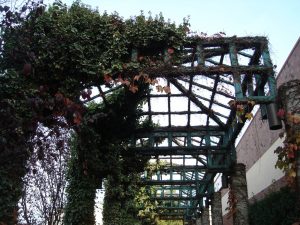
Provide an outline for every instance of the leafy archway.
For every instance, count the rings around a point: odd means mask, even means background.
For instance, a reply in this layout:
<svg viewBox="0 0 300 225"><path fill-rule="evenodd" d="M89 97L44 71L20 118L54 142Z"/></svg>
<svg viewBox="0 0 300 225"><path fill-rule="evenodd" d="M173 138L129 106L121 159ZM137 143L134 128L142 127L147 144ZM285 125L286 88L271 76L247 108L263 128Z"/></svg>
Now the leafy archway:
<svg viewBox="0 0 300 225"><path fill-rule="evenodd" d="M161 16L145 18L144 14L125 21L117 15L100 14L76 2L69 8L60 2L56 2L47 9L41 4L29 1L18 11L13 11L6 7L0 7L4 17L1 26L1 99L2 111L1 124L4 130L0 144L6 148L0 154L4 162L15 162L1 165L1 207L6 210L1 210L0 221L12 225L17 218L17 202L20 197L22 186L21 178L25 175L25 163L38 141L36 131L38 126L42 126L46 129L54 130L56 135L60 135L58 129L67 127L73 131L72 152L72 159L70 163L68 195L69 199L65 214L65 224L93 224L93 206L95 190L101 179L107 177L108 174L117 176L123 168L122 164L126 165L126 173L142 171L148 157L122 156L125 151L129 136L138 126L151 126L151 120L141 121L137 115L138 106L149 89L149 85L156 85L157 81L140 72L142 67L155 66L163 61L163 49L173 50L182 44L186 36L188 24L186 22L178 27L168 22ZM47 148L39 145L40 156ZM91 101L97 97L101 98L100 104ZM17 160L12 160L16 155L20 155ZM137 49L139 49L139 55L134 56ZM39 133L38 137L42 138L43 134ZM96 88L97 95L93 93ZM164 87L167 93L168 88Z"/></svg>
<svg viewBox="0 0 300 225"><path fill-rule="evenodd" d="M165 21L162 15L154 17L142 15L125 20L117 15L100 14L76 2L69 8L57 1L47 9L40 3L29 2L17 12L5 7L0 8L4 16L1 25L1 56L0 67L2 116L0 120L5 130L1 134L1 146L5 147L0 153L5 166L1 167L1 206L6 210L0 216L0 220L11 225L16 219L16 206L22 187L22 176L26 173L25 163L37 145L40 155L47 149L37 141L44 136L43 132L37 134L37 127L41 126L59 137L61 128L67 128L73 131L71 143L72 157L68 174L68 203L65 213L65 224L94 224L93 207L95 192L102 178L109 177L107 185L116 184L127 197L111 194L119 207L130 202L125 202L132 196L126 189L135 188L136 177L142 177L142 185L155 187L147 191L150 199L160 203L159 216L168 220L174 216L180 220L193 221L205 204L210 204L210 199L214 191L213 180L218 173L222 174L225 185L230 173L230 168L236 161L234 142L246 119L250 119L253 106L258 103L267 104L275 101L276 91L273 68L268 49L268 42L265 37L225 38L222 32L211 37L194 35L188 30L188 20L179 26ZM150 157L167 160L167 165L152 174L139 175ZM162 116L164 125L156 126L155 116ZM153 101L161 98L163 103L154 110ZM184 106L184 110L174 104L179 99ZM194 160L194 165L186 165L186 160ZM13 176L8 175L9 170L14 172ZM16 156L13 164L8 163ZM157 90L155 95L151 89Z"/></svg>

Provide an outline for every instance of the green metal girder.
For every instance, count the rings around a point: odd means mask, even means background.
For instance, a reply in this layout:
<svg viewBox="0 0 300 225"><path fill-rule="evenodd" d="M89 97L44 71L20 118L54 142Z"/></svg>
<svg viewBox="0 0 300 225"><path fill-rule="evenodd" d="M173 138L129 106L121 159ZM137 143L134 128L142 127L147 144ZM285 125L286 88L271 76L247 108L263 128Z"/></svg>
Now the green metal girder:
<svg viewBox="0 0 300 225"><path fill-rule="evenodd" d="M129 148L132 152L142 155L160 157L158 156L170 155L170 162L172 162L172 156L182 156L183 165L168 165L160 169L155 176L144 180L142 185L150 185L155 187L155 195L150 197L162 203L159 215L166 218L182 218L186 221L192 219L203 206L203 198L210 198L214 190L213 181L217 173L223 173L225 178L230 171L230 166L237 161L234 143L244 124L236 121L236 112L225 101L219 102L215 99L218 94L228 100L234 100L246 104L250 101L254 101L258 104L266 104L275 100L276 96L276 86L273 68L268 48L268 40L263 37L249 37L243 38L232 37L228 38L214 38L210 39L200 38L192 38L182 48L186 54L183 58L183 66L173 66L170 57L166 57L167 51L165 51L165 64L160 67L144 68L142 72L153 78L161 77L166 78L168 85L172 84L180 93L166 95L168 111L152 111L150 100L165 97L161 94L151 94L147 95L148 105L148 110L139 115L154 116L168 116L169 127L159 127L152 129L138 129L132 137L132 142ZM176 111L171 111L171 97L183 97L188 98L188 110ZM170 115L187 115L187 126L174 127ZM206 124L199 126L193 126L190 122L190 117L195 114L206 115ZM209 77L214 86L208 86L194 79L197 76ZM199 157L196 165L185 165L185 156ZM219 88L219 84L225 84L234 88L234 93L229 93ZM229 116L223 114L222 110L218 111L212 111L214 104L230 112ZM204 90L211 93L210 98L194 91L195 89ZM244 57L248 59L248 65L243 65L239 58ZM253 106L248 104L244 112L250 112ZM157 140L165 139L164 144L158 144ZM191 102L199 109L191 109ZM225 55L229 58L229 62L223 61ZM139 51L133 53L135 61ZM264 92L267 85L269 89L269 94ZM199 141L196 147L193 138ZM162 174L168 174L168 177L163 177ZM216 125L210 124L211 119ZM182 205L188 201L188 205ZM245 121L243 115L241 119Z"/></svg>
<svg viewBox="0 0 300 225"><path fill-rule="evenodd" d="M175 185L198 185L207 183L205 182L207 181L193 180L144 180L146 181L142 181L143 185Z"/></svg>
<svg viewBox="0 0 300 225"><path fill-rule="evenodd" d="M205 146L192 146L188 147L184 146L175 146L173 147L143 147L129 148L130 150L135 152L136 154L148 156L169 155L209 155L207 154L217 155L222 154L220 155L225 155L227 152L225 147L217 146L213 146L209 147Z"/></svg>
<svg viewBox="0 0 300 225"><path fill-rule="evenodd" d="M199 194L196 196L179 196L175 197L177 196L166 197L168 196L164 197L151 197L151 199L159 201L167 201L165 200L172 201L184 201L199 200L201 198L210 196L207 194Z"/></svg>

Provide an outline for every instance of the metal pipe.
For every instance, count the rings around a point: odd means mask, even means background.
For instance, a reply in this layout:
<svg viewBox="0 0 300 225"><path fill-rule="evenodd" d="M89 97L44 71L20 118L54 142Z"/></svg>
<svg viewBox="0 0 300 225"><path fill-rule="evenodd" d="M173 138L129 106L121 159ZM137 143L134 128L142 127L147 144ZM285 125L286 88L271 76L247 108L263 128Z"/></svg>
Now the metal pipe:
<svg viewBox="0 0 300 225"><path fill-rule="evenodd" d="M282 124L280 119L278 118L277 113L277 104L275 103L268 103L266 109L267 107L267 116L270 130L277 130L282 128Z"/></svg>

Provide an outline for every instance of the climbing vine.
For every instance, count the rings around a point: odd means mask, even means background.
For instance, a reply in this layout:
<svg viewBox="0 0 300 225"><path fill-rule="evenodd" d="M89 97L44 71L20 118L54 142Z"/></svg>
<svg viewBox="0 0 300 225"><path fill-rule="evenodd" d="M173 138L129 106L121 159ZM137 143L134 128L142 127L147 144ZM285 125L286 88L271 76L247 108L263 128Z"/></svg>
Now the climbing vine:
<svg viewBox="0 0 300 225"><path fill-rule="evenodd" d="M157 91L169 93L170 87L159 85L155 79L142 72L142 68L159 66L165 59L162 49L166 49L168 60L176 64L181 55L180 45L184 43L188 30L188 20L179 26L165 21L162 15L156 17L141 15L125 20L116 14L102 14L84 6L78 0L69 8L58 0L47 8L42 3L28 0L20 9L13 10L6 6L0 8L2 14L0 47L1 51L0 64L1 96L1 134L1 159L5 162L11 162L15 155L21 156L12 163L1 165L1 209L0 222L12 225L16 220L16 204L19 198L22 185L21 179L26 172L26 162L36 143L32 140L37 140L36 131L39 124L52 131L64 126L73 131L72 157L69 167L68 202L65 219L65 224L93 224L94 220L89 208L92 204L95 191L100 179L112 174L117 177L122 160L130 164L125 168L134 173L144 167L144 160L131 155L125 157L128 135L141 122L136 115L137 106L151 85L156 86ZM103 96L102 88L111 88L119 84L124 87L109 96ZM100 89L99 97L103 97L102 103L86 104L93 99L92 93L95 88ZM40 146L39 150L41 154L48 149ZM81 200L87 204L80 208Z"/></svg>
<svg viewBox="0 0 300 225"><path fill-rule="evenodd" d="M285 123L290 124L289 126L286 126L286 134L282 133L280 135L281 138L284 138L284 142L283 146L278 147L275 151L278 155L278 159L275 166L280 169L284 171L288 176L289 180L289 182L293 183L296 176L296 155L300 145L300 133L298 132L294 132L291 127L300 124L300 115L298 114L294 114L288 113L285 115L286 113L284 109L279 109L278 113L277 113L279 117L285 121ZM286 116L286 120L285 117Z"/></svg>
<svg viewBox="0 0 300 225"><path fill-rule="evenodd" d="M285 133L281 133L279 137L284 138L283 146L278 147L275 151L278 155L278 160L275 166L284 171L287 175L290 184L296 184L296 187L300 185L295 183L297 175L299 175L297 171L297 167L299 167L299 162L297 166L297 159L299 159L300 139L300 125L299 102L299 80L295 80L286 83L279 88L279 97L278 101L279 105L279 109L277 113L277 116L282 119L285 126Z"/></svg>

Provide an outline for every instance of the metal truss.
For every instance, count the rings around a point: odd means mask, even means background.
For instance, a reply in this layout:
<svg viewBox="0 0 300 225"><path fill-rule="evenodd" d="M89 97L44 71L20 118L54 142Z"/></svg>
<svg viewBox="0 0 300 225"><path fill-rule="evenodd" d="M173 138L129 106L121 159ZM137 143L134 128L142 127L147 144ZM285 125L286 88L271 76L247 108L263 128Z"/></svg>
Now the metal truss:
<svg viewBox="0 0 300 225"><path fill-rule="evenodd" d="M152 129L138 129L132 137L132 143L130 147L137 155L147 155L164 162L166 165L150 176L146 174L143 178L143 184L154 187L150 193L151 198L159 203L158 213L161 218L190 220L197 217L204 205L208 203L214 191L214 183L216 174L222 174L224 182L230 172L230 166L236 162L234 143L237 136L240 132L246 119L245 114L250 113L253 107L253 101L257 104L266 104L275 100L276 94L276 88L273 68L268 49L268 40L264 37L250 37L242 38L233 37L229 38L191 38L187 44L180 49L185 53L180 63L175 65L168 61L160 68L145 68L143 72L152 77L156 77L163 83L171 88L171 94L164 94L150 91L146 97L147 101L143 108L141 115L151 119L160 126ZM238 104L243 104L244 109L239 122L236 118L236 109L228 104L232 99Z"/></svg>
<svg viewBox="0 0 300 225"><path fill-rule="evenodd" d="M185 44L176 50L184 53L180 60L172 61L172 57L166 49L161 51L164 55L165 61L161 66L143 68L141 72L158 80L160 85L170 87L171 93L165 94L151 89L145 97L146 101L140 116L151 120L159 126L151 129L137 129L133 135L129 149L137 155L149 156L165 164L153 174L149 175L145 172L143 179L143 185L152 186L149 190L151 198L159 203L158 213L160 218L190 220L197 217L205 204L209 204L211 196L214 192L214 183L217 174L221 175L223 184L225 185L232 164L236 163L236 155L234 145L235 141L243 126L246 119L245 114L251 112L255 103L264 106L274 101L276 97L276 85L273 68L268 49L268 40L264 37L232 37L210 38L190 37ZM238 119L235 105L244 105ZM137 60L139 49L132 51L132 60ZM100 91L103 98L109 91Z"/></svg>

